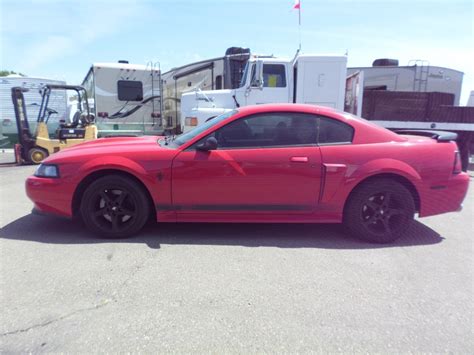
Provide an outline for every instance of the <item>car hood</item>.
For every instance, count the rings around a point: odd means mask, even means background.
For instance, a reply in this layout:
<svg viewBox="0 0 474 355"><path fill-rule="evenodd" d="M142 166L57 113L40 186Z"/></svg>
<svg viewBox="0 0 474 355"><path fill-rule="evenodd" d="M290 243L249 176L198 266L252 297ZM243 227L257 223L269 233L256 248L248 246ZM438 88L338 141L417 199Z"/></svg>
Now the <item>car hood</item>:
<svg viewBox="0 0 474 355"><path fill-rule="evenodd" d="M157 143L158 139L163 138L158 136L141 136L137 137L113 137L101 138L83 143L77 145L69 148L66 150L70 151L86 149L93 149L97 148L104 149L116 147L118 146L124 148L124 147L141 145L140 146L154 145L158 145Z"/></svg>
<svg viewBox="0 0 474 355"><path fill-rule="evenodd" d="M171 150L166 147L162 147L158 144L158 140L164 137L156 136L142 136L140 137L119 137L101 138L91 141L83 143L77 145L60 151L52 155L45 160L46 163L58 162L64 159L70 159L74 160L91 156L110 155L134 155L139 153L143 153L147 151L154 152L161 150Z"/></svg>

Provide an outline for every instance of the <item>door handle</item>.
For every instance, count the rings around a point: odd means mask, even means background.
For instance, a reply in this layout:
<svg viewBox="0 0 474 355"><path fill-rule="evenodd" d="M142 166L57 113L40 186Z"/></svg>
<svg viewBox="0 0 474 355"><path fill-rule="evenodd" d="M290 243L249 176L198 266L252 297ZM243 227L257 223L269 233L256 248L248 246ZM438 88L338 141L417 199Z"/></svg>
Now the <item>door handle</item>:
<svg viewBox="0 0 474 355"><path fill-rule="evenodd" d="M309 161L308 157L300 156L294 156L296 157L291 157L290 160L291 162L295 162L306 163Z"/></svg>

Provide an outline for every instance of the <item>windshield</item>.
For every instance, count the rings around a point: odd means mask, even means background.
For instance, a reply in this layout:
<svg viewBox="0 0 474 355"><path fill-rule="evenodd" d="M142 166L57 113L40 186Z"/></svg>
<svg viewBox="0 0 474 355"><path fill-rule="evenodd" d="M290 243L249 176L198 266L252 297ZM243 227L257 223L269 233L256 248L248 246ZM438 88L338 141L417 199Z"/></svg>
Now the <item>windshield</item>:
<svg viewBox="0 0 474 355"><path fill-rule="evenodd" d="M251 62L247 62L247 63L244 70L241 80L240 85L240 87L244 87L246 83L248 73L250 65L252 65L252 63Z"/></svg>
<svg viewBox="0 0 474 355"><path fill-rule="evenodd" d="M211 127L232 116L238 112L237 110L233 110L222 114L214 118L195 128L187 133L181 135L175 139L172 143L177 146L180 146L186 143L206 130Z"/></svg>

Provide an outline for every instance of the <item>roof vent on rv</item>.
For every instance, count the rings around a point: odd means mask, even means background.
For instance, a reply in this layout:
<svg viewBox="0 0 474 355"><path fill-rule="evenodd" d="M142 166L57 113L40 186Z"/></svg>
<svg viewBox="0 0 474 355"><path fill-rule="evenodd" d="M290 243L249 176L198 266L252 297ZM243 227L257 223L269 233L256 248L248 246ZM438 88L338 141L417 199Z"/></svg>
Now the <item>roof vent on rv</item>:
<svg viewBox="0 0 474 355"><path fill-rule="evenodd" d="M396 59L391 59L383 58L381 59L377 59L373 61L372 65L373 67L390 66L397 66L399 65L399 61Z"/></svg>
<svg viewBox="0 0 474 355"><path fill-rule="evenodd" d="M118 60L118 63L123 64L129 64L129 61L127 60Z"/></svg>

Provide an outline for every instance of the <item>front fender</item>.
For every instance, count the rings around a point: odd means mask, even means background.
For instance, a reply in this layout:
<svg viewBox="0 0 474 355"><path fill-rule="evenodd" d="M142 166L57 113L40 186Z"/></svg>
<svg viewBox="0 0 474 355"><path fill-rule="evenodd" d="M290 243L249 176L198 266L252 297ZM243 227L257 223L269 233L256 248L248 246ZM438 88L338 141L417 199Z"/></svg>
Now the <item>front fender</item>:
<svg viewBox="0 0 474 355"><path fill-rule="evenodd" d="M139 164L133 160L126 157L118 156L107 156L95 158L85 163L80 167L77 175L83 177L95 172L102 170L120 170L131 174L139 178L142 182L146 184L152 181L148 175L144 167Z"/></svg>

